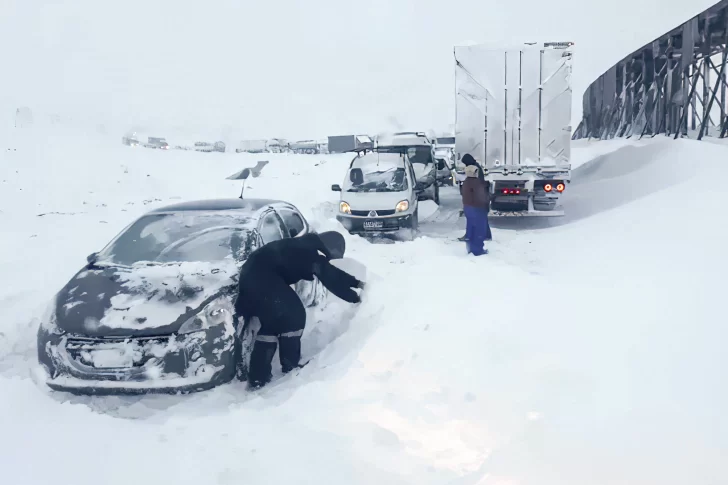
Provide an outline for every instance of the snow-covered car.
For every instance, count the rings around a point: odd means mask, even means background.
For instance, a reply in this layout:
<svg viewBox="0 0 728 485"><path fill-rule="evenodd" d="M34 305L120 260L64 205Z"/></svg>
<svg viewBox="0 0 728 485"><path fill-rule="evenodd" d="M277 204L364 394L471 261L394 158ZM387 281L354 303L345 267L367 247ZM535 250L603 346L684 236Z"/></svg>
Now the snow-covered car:
<svg viewBox="0 0 728 485"><path fill-rule="evenodd" d="M332 190L341 193L337 219L351 234L370 235L378 235L388 233L404 233L409 238L414 238L418 228L418 197L415 189L416 183L415 172L406 154L400 153L387 153L369 152L355 157L350 164L342 187L337 184L332 186Z"/></svg>
<svg viewBox="0 0 728 485"><path fill-rule="evenodd" d="M124 136L122 139L122 144L126 145L127 146L135 147L139 145L139 140L132 136Z"/></svg>
<svg viewBox="0 0 728 485"><path fill-rule="evenodd" d="M182 203L153 210L133 222L100 251L89 256L88 263L55 296L42 320L37 336L39 362L45 373L45 382L51 389L83 394L186 392L207 389L233 379L243 354L240 324L233 311L240 266L254 249L275 240L300 236L313 231L295 205L280 201L256 199L218 199ZM295 288L306 307L314 307L330 294L318 280L300 282Z"/></svg>
<svg viewBox="0 0 728 485"><path fill-rule="evenodd" d="M148 148L168 150L169 149L169 145L165 138L152 137L148 137L148 140L144 147Z"/></svg>
<svg viewBox="0 0 728 485"><path fill-rule="evenodd" d="M201 152L220 152L224 153L226 150L226 146L224 142L220 141L214 143L204 142L194 142L194 150Z"/></svg>
<svg viewBox="0 0 728 485"><path fill-rule="evenodd" d="M214 150L214 146L212 143L206 142L195 142L194 145L194 149L195 151L204 152L211 152Z"/></svg>
<svg viewBox="0 0 728 485"><path fill-rule="evenodd" d="M437 177L438 167L434 157L432 141L422 132L399 132L390 136L378 137L375 150L382 153L405 153L414 169L416 180L416 188L419 200L432 200L439 205L439 187L437 183Z"/></svg>

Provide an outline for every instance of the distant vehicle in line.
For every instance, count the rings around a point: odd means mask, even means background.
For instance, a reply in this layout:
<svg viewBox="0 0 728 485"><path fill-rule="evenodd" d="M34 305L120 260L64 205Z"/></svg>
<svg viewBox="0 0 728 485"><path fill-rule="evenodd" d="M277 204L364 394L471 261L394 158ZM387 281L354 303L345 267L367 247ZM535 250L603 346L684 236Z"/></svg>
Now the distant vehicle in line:
<svg viewBox="0 0 728 485"><path fill-rule="evenodd" d="M289 145L290 150L294 153L303 154L319 154L327 151L325 147L325 143L313 140L302 140L300 141L294 142Z"/></svg>
<svg viewBox="0 0 728 485"><path fill-rule="evenodd" d="M126 146L128 146L135 147L140 145L140 144L139 140L132 136L124 136L122 139L122 144Z"/></svg>
<svg viewBox="0 0 728 485"><path fill-rule="evenodd" d="M456 145L456 140L455 136L448 136L444 137L437 137L435 140L435 146L438 147L446 147L454 149Z"/></svg>
<svg viewBox="0 0 728 485"><path fill-rule="evenodd" d="M278 138L273 138L267 142L267 148L270 153L285 153L290 151L290 145L288 141L284 139Z"/></svg>
<svg viewBox="0 0 728 485"><path fill-rule="evenodd" d="M152 137L148 137L148 140L144 147L148 148L168 150L169 146L165 138Z"/></svg>
<svg viewBox="0 0 728 485"><path fill-rule="evenodd" d="M269 151L268 142L267 140L241 140L237 149L236 147L236 153L265 153Z"/></svg>
<svg viewBox="0 0 728 485"><path fill-rule="evenodd" d="M343 153L374 148L373 147L373 141L368 135L345 135L341 136L328 136L328 149L329 153Z"/></svg>
<svg viewBox="0 0 728 485"><path fill-rule="evenodd" d="M194 150L200 152L220 152L224 153L226 150L226 146L223 142L219 141L214 143L204 142L196 142L194 145Z"/></svg>

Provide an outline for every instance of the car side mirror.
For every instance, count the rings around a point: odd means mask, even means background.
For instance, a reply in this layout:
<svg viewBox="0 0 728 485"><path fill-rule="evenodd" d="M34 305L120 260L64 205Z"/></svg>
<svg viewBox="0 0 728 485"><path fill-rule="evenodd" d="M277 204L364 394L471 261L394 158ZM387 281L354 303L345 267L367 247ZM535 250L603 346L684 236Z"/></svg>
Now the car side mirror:
<svg viewBox="0 0 728 485"><path fill-rule="evenodd" d="M331 186L331 190L337 192L341 192L342 189L341 188L338 184L334 184Z"/></svg>
<svg viewBox="0 0 728 485"><path fill-rule="evenodd" d="M91 266L95 264L97 262L98 258L98 252L94 252L87 256L87 262L89 266Z"/></svg>
<svg viewBox="0 0 728 485"><path fill-rule="evenodd" d="M421 182L417 182L415 185L415 191L416 191L420 192L424 190L424 187L422 183Z"/></svg>

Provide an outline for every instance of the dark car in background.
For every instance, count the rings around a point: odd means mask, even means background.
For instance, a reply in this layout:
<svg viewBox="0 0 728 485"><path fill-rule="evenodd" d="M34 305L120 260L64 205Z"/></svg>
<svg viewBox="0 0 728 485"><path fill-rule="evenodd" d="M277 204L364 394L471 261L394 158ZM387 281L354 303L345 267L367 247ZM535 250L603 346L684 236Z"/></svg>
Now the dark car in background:
<svg viewBox="0 0 728 485"><path fill-rule="evenodd" d="M234 313L233 300L237 290L237 279L241 265L254 249L275 240L303 235L311 231L309 224L294 205L281 201L257 199L218 199L182 203L153 210L133 222L100 251L89 256L88 263L57 293L41 323L37 336L39 362L46 373L45 382L51 389L83 394L186 392L207 389L233 379L241 356L240 325ZM319 280L300 282L296 289L306 306L314 306L328 294Z"/></svg>

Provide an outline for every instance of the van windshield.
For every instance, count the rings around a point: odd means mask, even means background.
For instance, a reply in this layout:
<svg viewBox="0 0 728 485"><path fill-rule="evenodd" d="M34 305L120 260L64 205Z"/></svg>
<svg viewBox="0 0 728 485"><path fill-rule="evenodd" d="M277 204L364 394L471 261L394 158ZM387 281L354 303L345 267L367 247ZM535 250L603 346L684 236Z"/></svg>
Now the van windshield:
<svg viewBox="0 0 728 485"><path fill-rule="evenodd" d="M360 171L362 177L353 177L347 192L400 192L408 189L407 180L405 174L405 169L401 167L394 167L383 170L376 170L377 167L366 168L362 169L352 169L351 173L356 170Z"/></svg>

